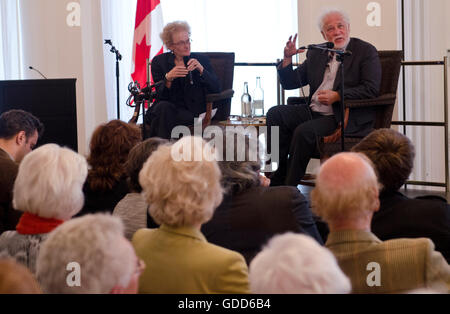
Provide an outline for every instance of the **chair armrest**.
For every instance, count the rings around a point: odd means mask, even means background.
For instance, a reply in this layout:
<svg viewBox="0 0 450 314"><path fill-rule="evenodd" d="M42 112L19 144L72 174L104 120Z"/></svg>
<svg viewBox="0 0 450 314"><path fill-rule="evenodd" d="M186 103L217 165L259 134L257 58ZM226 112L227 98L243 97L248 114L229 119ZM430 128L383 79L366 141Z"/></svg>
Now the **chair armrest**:
<svg viewBox="0 0 450 314"><path fill-rule="evenodd" d="M345 101L345 106L349 108L359 108L373 106L382 106L392 104L394 104L396 99L396 94L390 94L384 94L376 98L368 99L350 99Z"/></svg>
<svg viewBox="0 0 450 314"><path fill-rule="evenodd" d="M231 89L227 89L229 90L225 90L219 93L209 94L206 95L206 102L209 103L222 100L229 99L233 97L234 93L235 92Z"/></svg>

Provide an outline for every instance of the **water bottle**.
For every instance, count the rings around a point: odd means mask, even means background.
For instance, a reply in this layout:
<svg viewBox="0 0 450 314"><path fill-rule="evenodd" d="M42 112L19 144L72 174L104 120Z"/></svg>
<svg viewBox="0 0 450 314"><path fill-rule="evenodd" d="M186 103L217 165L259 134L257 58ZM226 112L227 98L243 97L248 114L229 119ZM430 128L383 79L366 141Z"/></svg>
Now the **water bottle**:
<svg viewBox="0 0 450 314"><path fill-rule="evenodd" d="M249 93L248 92L248 82L244 82L244 91L241 97L241 105L242 117L251 117L252 115L252 99Z"/></svg>
<svg viewBox="0 0 450 314"><path fill-rule="evenodd" d="M264 92L261 86L261 81L260 77L256 77L256 87L253 94L253 110L254 110L253 114L254 116L259 117L264 116Z"/></svg>

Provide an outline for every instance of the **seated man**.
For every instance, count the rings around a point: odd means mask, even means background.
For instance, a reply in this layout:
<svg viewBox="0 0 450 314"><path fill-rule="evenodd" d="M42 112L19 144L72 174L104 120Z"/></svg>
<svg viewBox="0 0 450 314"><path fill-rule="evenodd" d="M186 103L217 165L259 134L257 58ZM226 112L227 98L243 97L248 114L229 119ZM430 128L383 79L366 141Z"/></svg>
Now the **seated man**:
<svg viewBox="0 0 450 314"><path fill-rule="evenodd" d="M434 245L432 241L426 238L412 239L400 239L384 241L379 240L370 230L373 214L379 210L378 187L377 178L369 160L364 155L355 153L340 153L327 160L319 170L315 188L311 194L313 210L329 224L330 230L326 245L335 255L341 268L350 279L352 283L353 293L398 293L414 289L431 287L445 291L450 291L450 267L440 253L434 250Z"/></svg>
<svg viewBox="0 0 450 314"><path fill-rule="evenodd" d="M344 274L338 265L336 259L333 254L309 237L301 234L286 233L286 234L273 237L265 248L255 257L250 265L249 273L250 287L252 292L258 294L324 294L349 293L351 290L350 280Z"/></svg>
<svg viewBox="0 0 450 314"><path fill-rule="evenodd" d="M18 171L18 165L27 153L33 149L42 133L44 128L42 123L32 114L22 110L11 110L4 113L0 116L0 234L5 231L10 230L15 230L17 224L22 214L21 212L13 209L12 204L12 193L13 187Z"/></svg>
<svg viewBox="0 0 450 314"><path fill-rule="evenodd" d="M373 98L378 96L381 78L381 66L376 48L370 44L357 38L349 38L350 24L348 16L343 12L336 10L328 10L320 18L319 28L325 40L334 43L334 49L351 51L353 55L345 57L345 74L344 95L340 95L341 81L341 76L336 55L320 50L308 50L306 61L293 71L292 56L303 51L296 48L296 35L293 40L289 39L284 50L284 58L278 69L281 83L284 89L294 89L308 85L310 89L310 96L307 104L296 106L278 106L271 108L267 114L267 124L269 132L272 126L278 126L280 139L279 146L280 163L277 170L271 179L271 185L297 185L304 175L310 158L317 155L317 144L318 138L332 134L337 128L341 118L340 99L358 99ZM359 136L363 137L369 133L373 126L375 115L374 109L362 108L350 110L346 131L346 135Z"/></svg>
<svg viewBox="0 0 450 314"><path fill-rule="evenodd" d="M59 294L137 294L139 277L145 267L142 261L138 259L130 242L124 238L124 228L120 219L104 214L95 214L73 219L65 223L53 231L41 247L40 253L37 262L37 277L44 293Z"/></svg>
<svg viewBox="0 0 450 314"><path fill-rule="evenodd" d="M445 258L450 262L450 206L445 202L439 200L415 199L410 199L398 191L405 183L412 171L415 153L413 144L406 136L392 129L381 129L373 132L356 145L352 150L366 155L372 162L378 175L378 180L382 185L380 196L380 210L374 214L371 226L374 234L382 240L406 237L410 238L425 237L430 238L436 246L436 250L442 253Z"/></svg>

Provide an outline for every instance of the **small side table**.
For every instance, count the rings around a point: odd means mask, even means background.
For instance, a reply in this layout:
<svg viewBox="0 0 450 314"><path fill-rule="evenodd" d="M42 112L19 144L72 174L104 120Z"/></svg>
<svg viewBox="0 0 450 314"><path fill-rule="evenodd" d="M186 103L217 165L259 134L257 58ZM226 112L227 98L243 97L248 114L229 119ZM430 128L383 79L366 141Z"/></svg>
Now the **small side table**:
<svg viewBox="0 0 450 314"><path fill-rule="evenodd" d="M236 127L241 126L244 128L251 126L255 127L257 132L257 136L258 140L260 136L260 127L265 127L266 125L266 118L265 116L252 118L246 118L239 116L229 116L229 118L228 119L224 121L220 121L219 124L223 126L231 126Z"/></svg>

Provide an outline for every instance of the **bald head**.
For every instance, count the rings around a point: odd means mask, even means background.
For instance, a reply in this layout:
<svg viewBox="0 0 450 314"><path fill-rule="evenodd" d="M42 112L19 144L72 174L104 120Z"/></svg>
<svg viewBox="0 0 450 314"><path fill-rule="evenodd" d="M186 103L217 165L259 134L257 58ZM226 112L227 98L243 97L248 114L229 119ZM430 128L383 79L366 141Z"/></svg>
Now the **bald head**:
<svg viewBox="0 0 450 314"><path fill-rule="evenodd" d="M343 190L354 189L371 178L376 178L374 171L371 165L363 155L354 153L342 153L334 156L326 161L320 169L317 179L317 184L326 189L334 189Z"/></svg>
<svg viewBox="0 0 450 314"><path fill-rule="evenodd" d="M364 155L356 153L341 153L334 156L325 162L320 169L316 182L316 187L313 191L311 197L314 211L326 221L330 223L336 220L357 220L363 217L371 216L374 211L378 210L379 205L378 196L378 187L377 178L370 162Z"/></svg>

